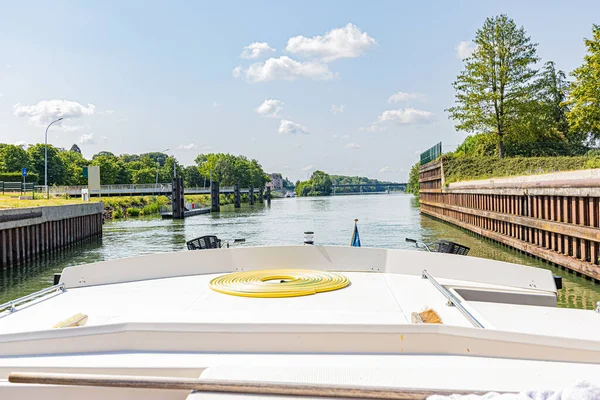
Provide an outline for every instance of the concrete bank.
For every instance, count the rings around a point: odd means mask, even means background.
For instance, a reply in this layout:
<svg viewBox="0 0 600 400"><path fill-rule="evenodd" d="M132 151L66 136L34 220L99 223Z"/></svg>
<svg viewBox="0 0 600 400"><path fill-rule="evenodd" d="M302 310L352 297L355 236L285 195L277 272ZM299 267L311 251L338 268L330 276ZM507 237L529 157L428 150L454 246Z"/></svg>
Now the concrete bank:
<svg viewBox="0 0 600 400"><path fill-rule="evenodd" d="M102 237L103 203L89 203L83 204L11 209L0 209L0 266L5 267L16 265L32 260L41 256L65 249L93 238Z"/></svg>
<svg viewBox="0 0 600 400"><path fill-rule="evenodd" d="M453 183L445 185L444 180L443 165L441 161L434 161L420 167L420 178L421 190L420 209L422 213L434 217L562 267L600 282L600 170L575 171Z"/></svg>

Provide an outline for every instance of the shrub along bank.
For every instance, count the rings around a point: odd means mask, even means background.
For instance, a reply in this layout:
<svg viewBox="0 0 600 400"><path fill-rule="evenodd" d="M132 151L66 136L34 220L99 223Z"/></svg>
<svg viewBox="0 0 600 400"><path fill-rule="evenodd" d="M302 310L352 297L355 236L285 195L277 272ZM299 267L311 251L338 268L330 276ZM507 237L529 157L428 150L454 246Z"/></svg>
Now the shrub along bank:
<svg viewBox="0 0 600 400"><path fill-rule="evenodd" d="M443 156L445 184L448 184L453 182L513 176L542 174L561 171L581 170L600 167L600 156L548 157L512 157L508 158L490 157L480 157L449 154Z"/></svg>
<svg viewBox="0 0 600 400"><path fill-rule="evenodd" d="M165 196L128 196L126 197L108 197L100 199L105 205L105 218L110 219L117 219L126 217L145 216L159 214L161 206L166 206L171 204L170 199ZM185 201L187 202L199 204L203 207L210 207L210 195L185 195ZM233 194L220 194L220 205L233 204L234 200ZM241 194L241 202L248 202L248 194Z"/></svg>
<svg viewBox="0 0 600 400"><path fill-rule="evenodd" d="M531 157L514 157L500 158L496 156L472 156L461 154L451 153L443 155L445 184L463 181L475 180L516 176L542 174L562 171L583 170L587 169L600 168L600 154L596 151L591 151L585 156ZM417 163L412 167L407 187L407 192L418 196L420 187L418 170L421 163Z"/></svg>

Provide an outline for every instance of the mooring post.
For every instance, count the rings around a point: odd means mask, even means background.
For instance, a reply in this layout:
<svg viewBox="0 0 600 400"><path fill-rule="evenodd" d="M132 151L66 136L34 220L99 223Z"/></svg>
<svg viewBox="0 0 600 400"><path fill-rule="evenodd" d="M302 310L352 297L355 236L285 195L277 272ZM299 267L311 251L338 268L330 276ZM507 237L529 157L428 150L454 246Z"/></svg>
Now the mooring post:
<svg viewBox="0 0 600 400"><path fill-rule="evenodd" d="M211 212L218 212L220 211L219 182L215 181L212 181L211 186Z"/></svg>
<svg viewBox="0 0 600 400"><path fill-rule="evenodd" d="M249 203L250 205L254 205L255 201L254 196L254 189L255 188L251 187L249 189Z"/></svg>
<svg viewBox="0 0 600 400"><path fill-rule="evenodd" d="M266 199L269 204L271 201L271 187L269 186L267 186L266 191Z"/></svg>
<svg viewBox="0 0 600 400"><path fill-rule="evenodd" d="M234 184L234 208L239 208L241 207L240 192L239 184Z"/></svg>
<svg viewBox="0 0 600 400"><path fill-rule="evenodd" d="M185 206L183 182L183 178L173 178L172 189L172 219L183 219L185 216Z"/></svg>

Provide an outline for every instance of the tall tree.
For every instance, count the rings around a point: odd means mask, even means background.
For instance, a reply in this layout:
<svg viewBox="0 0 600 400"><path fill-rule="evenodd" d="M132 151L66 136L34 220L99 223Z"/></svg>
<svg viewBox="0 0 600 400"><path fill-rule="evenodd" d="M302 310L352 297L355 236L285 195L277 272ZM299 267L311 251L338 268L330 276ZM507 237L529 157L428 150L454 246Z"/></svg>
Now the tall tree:
<svg viewBox="0 0 600 400"><path fill-rule="evenodd" d="M61 159L64 166L65 174L63 178L63 184L68 185L87 185L87 178L83 178L83 167L88 166L88 161L84 159L80 152L71 150L69 151L62 151L58 153L59 158Z"/></svg>
<svg viewBox="0 0 600 400"><path fill-rule="evenodd" d="M513 20L503 14L492 18L487 18L482 28L477 31L474 42L476 47L472 55L465 59L465 67L453 84L456 91L456 105L448 110L450 117L457 122L456 129L479 133L495 132L499 157L504 157L504 137L510 132L512 122L519 117L530 96L531 82L537 71L532 67L537 61L536 46L527 35L523 27L518 28Z"/></svg>
<svg viewBox="0 0 600 400"><path fill-rule="evenodd" d="M571 75L576 79L571 85L571 90L567 103L571 108L568 118L569 124L572 130L576 132L580 132L590 140L600 140L600 25L592 25L593 38L584 40L587 50L583 65L573 71Z"/></svg>
<svg viewBox="0 0 600 400"><path fill-rule="evenodd" d="M20 146L10 144L4 146L0 148L0 172L19 172L23 168L30 168L30 161L26 151Z"/></svg>
<svg viewBox="0 0 600 400"><path fill-rule="evenodd" d="M48 185L64 185L66 175L65 172L65 166L63 161L59 156L60 149L50 145L47 146L48 163ZM28 147L27 151L30 161L30 165L32 169L39 177L40 183L44 183L45 161L44 153L46 146L43 144L36 144Z"/></svg>

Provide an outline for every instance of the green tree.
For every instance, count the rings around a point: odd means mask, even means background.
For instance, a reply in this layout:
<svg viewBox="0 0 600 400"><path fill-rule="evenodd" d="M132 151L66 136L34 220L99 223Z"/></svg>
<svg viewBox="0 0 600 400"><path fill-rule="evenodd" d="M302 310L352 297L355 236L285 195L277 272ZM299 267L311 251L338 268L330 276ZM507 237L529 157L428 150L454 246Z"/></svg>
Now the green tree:
<svg viewBox="0 0 600 400"><path fill-rule="evenodd" d="M147 157L153 161L153 162L157 163L161 166L160 167L164 166L166 160L169 156L167 154L160 152L152 152L148 153L144 153L139 157Z"/></svg>
<svg viewBox="0 0 600 400"><path fill-rule="evenodd" d="M204 177L200 173L198 167L194 165L190 166L186 166L183 171L184 185L186 187L199 187L203 186L204 182Z"/></svg>
<svg viewBox="0 0 600 400"><path fill-rule="evenodd" d="M136 170L132 171L132 183L137 184L151 184L155 183L156 177L156 170L148 168L143 168Z"/></svg>
<svg viewBox="0 0 600 400"><path fill-rule="evenodd" d="M571 110L568 116L569 125L573 131L581 133L591 140L596 140L600 139L600 25L593 25L592 30L593 38L584 40L587 52L582 65L570 74L576 79L572 82L570 92L567 103L570 106Z"/></svg>
<svg viewBox="0 0 600 400"><path fill-rule="evenodd" d="M93 154L92 160L93 160L99 157L104 156L115 157L115 156L112 152L106 151L100 151L100 152L94 155Z"/></svg>
<svg viewBox="0 0 600 400"><path fill-rule="evenodd" d="M103 155L97 156L96 154L91 162L91 165L100 167L100 180L102 185L121 184L131 183L128 181L124 181L124 172L125 168L117 157L113 155ZM108 153L107 151L102 153Z"/></svg>
<svg viewBox="0 0 600 400"><path fill-rule="evenodd" d="M331 194L333 182L329 174L319 170L312 173L310 180L306 181L297 183L295 191L298 196L326 196Z"/></svg>
<svg viewBox="0 0 600 400"><path fill-rule="evenodd" d="M30 168L30 160L27 153L22 146L12 145L4 145L0 150L0 172L20 172L22 168Z"/></svg>
<svg viewBox="0 0 600 400"><path fill-rule="evenodd" d="M173 156L168 156L164 163L164 164L159 171L159 181L163 183L167 183L172 182L174 169L174 162L176 165L176 169L177 177L183 177L183 168L177 161Z"/></svg>
<svg viewBox="0 0 600 400"><path fill-rule="evenodd" d="M257 160L250 160L244 156L235 156L231 154L217 153L201 154L196 157L195 162L199 169L201 176L209 178L211 172L214 181L218 181L223 186L230 186L237 183L244 187L254 186L255 187L262 187L270 180L260 164Z"/></svg>
<svg viewBox="0 0 600 400"><path fill-rule="evenodd" d="M536 46L527 36L523 27L518 28L513 20L502 14L492 18L487 18L482 28L477 31L474 42L476 47L472 55L465 60L465 67L453 84L456 91L455 98L456 105L448 110L450 118L456 121L456 129L479 133L495 133L497 140L498 155L504 157L504 136L511 132L511 126L522 113L523 108L531 98L531 82L537 71L532 67L537 61Z"/></svg>
<svg viewBox="0 0 600 400"><path fill-rule="evenodd" d="M418 196L420 191L419 172L420 162L418 162L414 165L413 165L410 171L409 175L409 179L406 187L406 191L407 193L411 193Z"/></svg>
<svg viewBox="0 0 600 400"><path fill-rule="evenodd" d="M61 185L65 184L65 166L63 161L59 156L60 150L51 145L47 145L48 165L48 185ZM40 184L43 184L44 180L44 174L45 170L44 168L45 162L44 151L46 146L43 144L36 144L28 147L27 152L32 170L40 177Z"/></svg>
<svg viewBox="0 0 600 400"><path fill-rule="evenodd" d="M68 185L87 185L87 178L83 178L83 167L87 166L89 162L83 158L80 152L70 150L68 151L60 151L58 154L64 166L65 175L63 178L63 184Z"/></svg>

